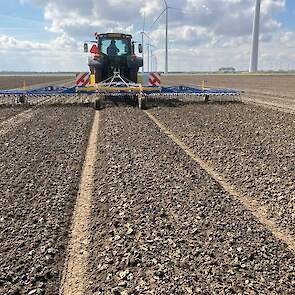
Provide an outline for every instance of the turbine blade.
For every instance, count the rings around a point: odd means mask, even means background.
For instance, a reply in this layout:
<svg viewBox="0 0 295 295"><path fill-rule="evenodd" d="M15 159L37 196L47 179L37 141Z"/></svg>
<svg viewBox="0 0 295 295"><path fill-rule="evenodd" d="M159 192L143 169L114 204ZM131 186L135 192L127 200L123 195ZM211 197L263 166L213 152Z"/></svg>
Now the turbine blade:
<svg viewBox="0 0 295 295"><path fill-rule="evenodd" d="M165 8L153 23L150 27L149 31L153 26L154 26L156 22L160 19L165 12L166 12L167 8Z"/></svg>
<svg viewBox="0 0 295 295"><path fill-rule="evenodd" d="M143 32L143 33L147 38L151 40L151 38L147 33Z"/></svg>
<svg viewBox="0 0 295 295"><path fill-rule="evenodd" d="M170 6L166 8L171 9L183 11L182 10L181 8L173 7Z"/></svg>

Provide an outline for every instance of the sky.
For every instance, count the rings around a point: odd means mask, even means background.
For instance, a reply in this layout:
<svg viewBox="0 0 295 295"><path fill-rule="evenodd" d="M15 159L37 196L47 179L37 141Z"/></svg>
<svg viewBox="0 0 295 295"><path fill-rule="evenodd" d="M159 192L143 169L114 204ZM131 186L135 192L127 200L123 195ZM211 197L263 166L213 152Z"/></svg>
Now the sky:
<svg viewBox="0 0 295 295"><path fill-rule="evenodd" d="M0 17L0 71L87 71L87 55L83 51L83 43L87 40L94 40L94 32L114 32L131 33L136 41L140 42L144 19L145 19L145 31L151 38L144 41L154 45L152 62L153 70L164 70L165 37L164 16L152 26L154 22L164 9L164 0L158 0L10 0L1 2ZM247 70L249 66L254 5L255 0L167 0L168 4L174 8L169 9L169 71L214 71L221 67L234 67L239 70ZM262 5L260 43L259 56L259 70L295 69L295 1L289 0L261 0Z"/></svg>

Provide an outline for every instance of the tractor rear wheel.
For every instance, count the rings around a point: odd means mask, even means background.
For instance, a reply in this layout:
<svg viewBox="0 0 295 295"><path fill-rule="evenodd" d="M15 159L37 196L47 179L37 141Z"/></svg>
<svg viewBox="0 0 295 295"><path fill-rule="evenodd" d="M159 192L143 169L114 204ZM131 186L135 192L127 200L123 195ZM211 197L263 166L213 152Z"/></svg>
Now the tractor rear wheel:
<svg viewBox="0 0 295 295"><path fill-rule="evenodd" d="M137 83L137 77L138 73L137 69L130 69L129 72L129 80L135 83Z"/></svg>
<svg viewBox="0 0 295 295"><path fill-rule="evenodd" d="M95 74L95 82L98 83L102 81L103 81L102 76L102 70L100 69L96 69Z"/></svg>

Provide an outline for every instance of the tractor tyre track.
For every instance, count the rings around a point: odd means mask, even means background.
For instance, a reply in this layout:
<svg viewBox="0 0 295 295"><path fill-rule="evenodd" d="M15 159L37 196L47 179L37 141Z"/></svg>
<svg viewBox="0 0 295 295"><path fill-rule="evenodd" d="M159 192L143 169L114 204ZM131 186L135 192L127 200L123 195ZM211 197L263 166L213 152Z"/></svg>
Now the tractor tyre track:
<svg viewBox="0 0 295 295"><path fill-rule="evenodd" d="M271 231L253 215L241 201L233 197L177 144L163 134L157 125L144 112L128 107L119 107L102 110L101 142L99 140L99 154L96 167L92 207L88 266L89 280L86 294L241 294L292 294L294 287L294 273L295 257L286 244L277 239Z"/></svg>
<svg viewBox="0 0 295 295"><path fill-rule="evenodd" d="M224 178L223 176L216 172L216 169L210 164L202 159L191 149L176 135L172 132L166 127L153 115L147 111L144 111L151 120L159 127L161 131L165 134L185 152L188 156L199 164L201 168L205 170L214 180L220 184L220 186L234 198L242 203L257 219L269 229L278 240L280 240L287 245L289 249L295 253L295 241L294 236L290 234L288 230L283 230L277 226L279 220L271 219L267 218L267 206L262 206L255 200L251 198L246 197L239 193L237 189Z"/></svg>
<svg viewBox="0 0 295 295"><path fill-rule="evenodd" d="M81 178L79 192L77 198L73 216L71 235L70 241L68 245L68 256L66 261L63 275L63 279L60 290L60 294L67 295L84 295L87 284L87 265L89 241L89 223L91 212L91 199L93 187L93 177L96 158L99 123L99 112L96 112L94 118L86 152L86 155Z"/></svg>
<svg viewBox="0 0 295 295"><path fill-rule="evenodd" d="M27 122L34 116L37 114L39 110L38 107L44 105L50 101L54 101L56 99L56 95L52 97L46 97L42 100L38 101L37 102L34 106L24 110L19 110L14 114L8 114L10 115L4 117L4 119L0 121L0 136L2 136L21 125ZM72 80L67 79L67 80L50 83L50 85L59 86L69 86L73 84ZM32 88L35 87L43 87L48 86L48 83L41 83L43 84L29 86Z"/></svg>
<svg viewBox="0 0 295 295"><path fill-rule="evenodd" d="M0 194L1 207L0 208L0 294L58 294L59 286L61 280L74 205L79 187L79 182L88 138L87 134L91 127L93 113L92 109L80 108L53 107L40 110L35 117L23 125L21 129L12 131L1 137Z"/></svg>

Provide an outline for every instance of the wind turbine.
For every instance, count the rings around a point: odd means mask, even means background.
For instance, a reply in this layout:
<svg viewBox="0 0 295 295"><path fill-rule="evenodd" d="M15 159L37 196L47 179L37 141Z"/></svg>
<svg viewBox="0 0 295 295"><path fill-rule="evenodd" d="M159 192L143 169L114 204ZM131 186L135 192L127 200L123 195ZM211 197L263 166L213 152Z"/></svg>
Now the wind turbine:
<svg viewBox="0 0 295 295"><path fill-rule="evenodd" d="M255 11L253 26L252 48L250 63L249 72L257 72L258 70L258 62L259 42L259 36L260 18L261 0L256 0Z"/></svg>
<svg viewBox="0 0 295 295"><path fill-rule="evenodd" d="M153 49L151 48L155 48L157 47L149 43L147 44L148 48L148 72L152 71L153 69L152 65L153 63L152 58L153 60Z"/></svg>
<svg viewBox="0 0 295 295"><path fill-rule="evenodd" d="M147 37L150 41L151 39L151 38L145 31L145 15L144 13L143 27L141 32L140 32L142 40L142 45L143 49L142 56L144 62L144 47L145 49L144 42L144 37ZM148 52L148 60L149 58L149 48L150 44L147 44ZM144 66L144 63L143 62L142 72L143 74L145 70ZM148 61L148 72L149 70L149 59Z"/></svg>
<svg viewBox="0 0 295 295"><path fill-rule="evenodd" d="M150 45L151 44L147 43L147 49L148 53L147 62L148 68L148 72L150 72Z"/></svg>
<svg viewBox="0 0 295 295"><path fill-rule="evenodd" d="M165 72L167 75L168 71L168 27L169 15L168 17L169 13L169 9L170 7L168 5L166 0L163 0L165 4L166 18L166 29L165 36L166 34L165 55Z"/></svg>
<svg viewBox="0 0 295 295"><path fill-rule="evenodd" d="M167 2L166 0L163 0L165 5L165 9L161 12L159 16L154 22L151 27L152 28L155 23L161 18L164 13L165 13L166 18L165 25L165 74L169 73L168 72L168 42L169 34L168 30L169 26L169 9L175 9L177 8L170 7Z"/></svg>
<svg viewBox="0 0 295 295"><path fill-rule="evenodd" d="M153 55L154 59L154 65L153 70L157 71L157 56L155 55Z"/></svg>
<svg viewBox="0 0 295 295"><path fill-rule="evenodd" d="M145 27L145 14L144 12L143 25L141 33L140 31L142 42L142 49L143 47L142 54L142 58L144 62L144 43ZM142 72L143 74L144 72L144 63L143 61Z"/></svg>

